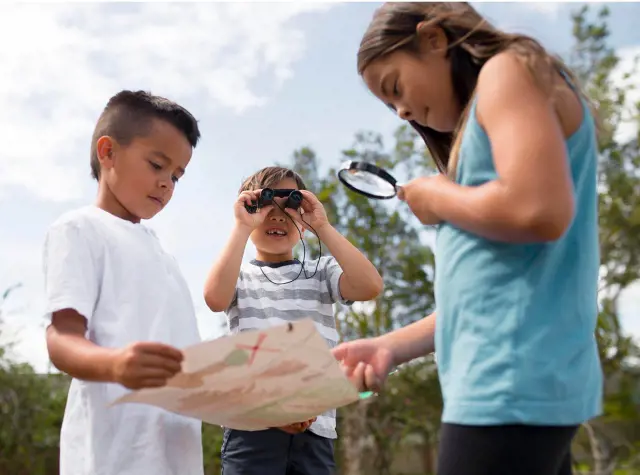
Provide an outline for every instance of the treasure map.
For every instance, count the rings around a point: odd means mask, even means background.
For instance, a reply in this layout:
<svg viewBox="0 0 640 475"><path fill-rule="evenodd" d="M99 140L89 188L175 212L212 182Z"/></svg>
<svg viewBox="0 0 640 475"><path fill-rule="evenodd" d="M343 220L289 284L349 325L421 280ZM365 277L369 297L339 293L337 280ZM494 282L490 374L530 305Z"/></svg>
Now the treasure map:
<svg viewBox="0 0 640 475"><path fill-rule="evenodd" d="M347 379L310 318L299 321L263 330L249 331L201 343L184 349L182 371L168 381L166 386L159 388L149 388L131 392L116 400L113 404L138 403L154 405L172 412L199 419L205 422L239 430L260 430L308 420L327 411L359 400L359 392Z"/></svg>

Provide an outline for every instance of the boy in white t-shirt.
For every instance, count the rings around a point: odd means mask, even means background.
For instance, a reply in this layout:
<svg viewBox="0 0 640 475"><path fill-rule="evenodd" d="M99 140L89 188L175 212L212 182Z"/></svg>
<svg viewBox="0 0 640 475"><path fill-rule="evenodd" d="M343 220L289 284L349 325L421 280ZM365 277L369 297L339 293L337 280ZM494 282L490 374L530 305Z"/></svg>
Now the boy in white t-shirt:
<svg viewBox="0 0 640 475"><path fill-rule="evenodd" d="M184 108L166 99L143 92L122 91L110 99L96 125L91 146L91 171L99 184L96 204L63 214L49 229L44 245L44 267L47 315L51 320L46 337L50 359L57 368L73 377L62 425L60 448L60 475L203 475L201 422L146 405L128 404L109 407L111 402L131 389L161 386L181 368L182 352L178 349L200 341L190 292L174 259L164 251L154 233L139 222L154 217L170 201L177 181L184 173L200 135L196 119Z"/></svg>

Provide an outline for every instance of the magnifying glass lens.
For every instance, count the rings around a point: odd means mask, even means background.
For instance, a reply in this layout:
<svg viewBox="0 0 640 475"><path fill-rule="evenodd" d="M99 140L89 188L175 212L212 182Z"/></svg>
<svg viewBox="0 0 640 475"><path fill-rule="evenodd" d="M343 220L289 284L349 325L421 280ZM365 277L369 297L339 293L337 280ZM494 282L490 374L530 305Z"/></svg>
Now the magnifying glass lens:
<svg viewBox="0 0 640 475"><path fill-rule="evenodd" d="M395 186L379 176L375 174L362 170L352 169L340 170L340 178L357 190L376 197L383 198L389 198L395 196L396 192Z"/></svg>

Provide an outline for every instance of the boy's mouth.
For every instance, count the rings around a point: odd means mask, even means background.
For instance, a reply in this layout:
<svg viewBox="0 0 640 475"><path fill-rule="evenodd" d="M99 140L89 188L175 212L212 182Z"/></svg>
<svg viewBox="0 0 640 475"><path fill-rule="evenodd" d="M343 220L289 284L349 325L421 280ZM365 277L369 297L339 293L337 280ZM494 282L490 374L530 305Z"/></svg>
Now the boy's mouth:
<svg viewBox="0 0 640 475"><path fill-rule="evenodd" d="M271 228L266 231L267 236L278 237L285 237L287 236L287 232L285 230L277 228Z"/></svg>
<svg viewBox="0 0 640 475"><path fill-rule="evenodd" d="M159 198L151 196L148 196L149 199L153 201L157 204L162 207L164 205L163 201Z"/></svg>

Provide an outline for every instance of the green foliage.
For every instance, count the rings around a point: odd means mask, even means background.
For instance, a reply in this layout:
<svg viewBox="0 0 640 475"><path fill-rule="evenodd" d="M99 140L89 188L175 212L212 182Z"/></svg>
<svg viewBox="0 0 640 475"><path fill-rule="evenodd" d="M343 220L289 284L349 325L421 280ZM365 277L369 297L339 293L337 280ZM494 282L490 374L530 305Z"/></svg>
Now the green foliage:
<svg viewBox="0 0 640 475"><path fill-rule="evenodd" d="M632 84L620 84L612 81L614 71L619 65L619 59L608 43L609 33L607 22L609 10L606 6L599 10L595 22L588 19L589 7L584 7L573 15L574 27L573 32L576 42L571 62L596 110L601 127L599 138L600 163L598 180L601 190L599 198L601 258L602 266L601 297L601 307L598 336L603 364L607 373L619 370L624 362L635 351L629 338L622 334L618 320L616 305L620 292L637 280L640 273L640 162L639 134L629 137L618 137L623 123L631 121L638 124L638 104L630 114L625 106ZM630 71L625 71L625 78L638 71L635 67Z"/></svg>
<svg viewBox="0 0 640 475"><path fill-rule="evenodd" d="M12 361L7 355L5 349L0 347L0 473L17 475L57 473L58 457L58 442L66 398L68 379L58 375L40 375L35 373L30 365ZM0 299L0 334L2 321L4 303L21 284L17 284L4 291Z"/></svg>
<svg viewBox="0 0 640 475"><path fill-rule="evenodd" d="M57 466L57 448L66 398L66 380L52 375L36 375L30 366L25 364L4 364L0 371L0 473L27 474L52 473L53 467Z"/></svg>
<svg viewBox="0 0 640 475"><path fill-rule="evenodd" d="M221 472L221 461L220 454L223 435L223 431L221 427L205 423L203 423L202 432L204 466L204 475L219 475Z"/></svg>
<svg viewBox="0 0 640 475"><path fill-rule="evenodd" d="M603 417L591 423L589 429L589 444L593 457L595 471L603 473L604 466L625 466L631 464L628 468L640 470L637 458L640 439L640 415L638 402L640 371L632 363L640 353L636 345L629 336L624 334L620 325L617 304L621 292L640 277L640 150L638 129L640 105L635 103L630 109L627 104L629 93L636 86L628 82L613 81L614 73L620 62L614 50L608 43L610 32L608 26L609 9L605 6L598 11L594 20L589 19L589 7L583 7L572 16L574 24L573 32L576 42L571 63L594 106L601 126L598 141L600 156L598 183L600 187L599 201L601 260L600 308L597 337L605 379L605 412ZM620 135L623 125L630 122L636 125L636 133L626 137ZM632 71L624 71L623 80L638 72L634 64Z"/></svg>

